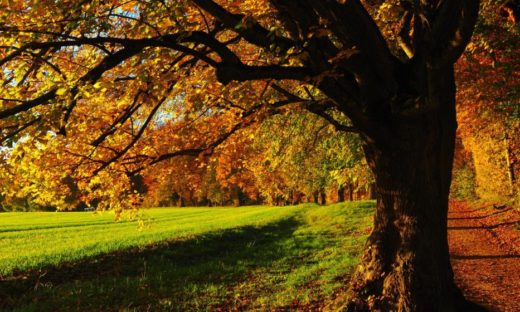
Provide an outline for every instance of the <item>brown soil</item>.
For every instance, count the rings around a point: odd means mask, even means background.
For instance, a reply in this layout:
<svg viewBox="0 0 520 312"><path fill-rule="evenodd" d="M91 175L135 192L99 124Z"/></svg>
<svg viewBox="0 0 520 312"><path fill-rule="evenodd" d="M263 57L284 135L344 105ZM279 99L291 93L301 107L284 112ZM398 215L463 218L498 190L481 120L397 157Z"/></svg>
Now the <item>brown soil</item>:
<svg viewBox="0 0 520 312"><path fill-rule="evenodd" d="M450 249L456 282L468 299L485 307L491 311L510 312L520 312L520 212L509 207L495 208L491 205L481 205L476 207L463 203L455 203L451 205L448 221Z"/></svg>

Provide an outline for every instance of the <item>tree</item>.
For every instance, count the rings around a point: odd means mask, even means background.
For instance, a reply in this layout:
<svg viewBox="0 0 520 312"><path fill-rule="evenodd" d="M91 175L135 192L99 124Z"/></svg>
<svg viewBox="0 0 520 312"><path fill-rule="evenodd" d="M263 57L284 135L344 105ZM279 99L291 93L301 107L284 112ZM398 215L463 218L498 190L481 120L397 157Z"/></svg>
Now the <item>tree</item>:
<svg viewBox="0 0 520 312"><path fill-rule="evenodd" d="M375 175L377 200L374 228L368 240L363 258L352 280L352 297L346 310L453 311L467 311L461 294L454 284L447 242L447 212L456 130L454 64L469 42L478 13L479 0L370 1L348 0L256 0L234 1L193 0L131 1L30 1L12 0L0 10L0 74L3 79L0 114L2 141L15 141L18 137L60 136L57 148L78 156L79 165L63 167L64 174L103 176L96 183L106 183L114 172L130 176L164 160L180 156L210 154L216 147L242 128L286 109L306 110L320 116L341 131L359 133L368 163ZM98 193L107 191L97 186Z"/></svg>
<svg viewBox="0 0 520 312"><path fill-rule="evenodd" d="M520 171L518 167L520 136L520 109L518 102L520 95L520 33L518 25L518 1L506 1L505 3L486 0L482 2L483 9L472 40L465 53L456 66L458 92L458 120L460 125L458 132L465 146L470 150L473 161L476 186L475 191L480 198L494 201L511 199L518 202L520 185L516 178Z"/></svg>
<svg viewBox="0 0 520 312"><path fill-rule="evenodd" d="M303 200L318 202L323 202L328 191L353 180L357 180L363 184L369 170L363 161L359 138L352 134L336 131L334 127L321 117L305 111L289 111L284 114L279 114L264 121L253 135L254 139L244 162L251 176L250 181L254 184L254 188L261 193L268 203L297 203ZM240 150L241 155L247 154ZM236 155L233 159L239 159Z"/></svg>

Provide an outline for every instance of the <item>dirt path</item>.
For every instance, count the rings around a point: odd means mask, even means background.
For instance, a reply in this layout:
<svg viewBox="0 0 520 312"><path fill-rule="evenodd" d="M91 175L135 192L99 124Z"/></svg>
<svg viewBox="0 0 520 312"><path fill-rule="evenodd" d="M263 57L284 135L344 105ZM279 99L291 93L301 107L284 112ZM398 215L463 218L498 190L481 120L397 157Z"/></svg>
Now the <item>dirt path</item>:
<svg viewBox="0 0 520 312"><path fill-rule="evenodd" d="M508 312L520 312L520 213L510 208L495 209L491 206L473 207L460 203L456 203L450 207L448 226L449 224L449 241L456 282L463 291L467 298L493 311Z"/></svg>

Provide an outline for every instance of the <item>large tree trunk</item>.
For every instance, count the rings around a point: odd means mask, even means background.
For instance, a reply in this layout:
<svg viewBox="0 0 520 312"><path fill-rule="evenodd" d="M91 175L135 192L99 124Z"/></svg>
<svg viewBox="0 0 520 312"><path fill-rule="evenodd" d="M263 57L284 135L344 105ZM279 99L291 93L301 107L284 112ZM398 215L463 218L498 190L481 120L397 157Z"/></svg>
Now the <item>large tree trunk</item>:
<svg viewBox="0 0 520 312"><path fill-rule="evenodd" d="M428 114L414 123L400 123L394 127L395 134L399 139L399 145L381 147L371 143L365 144L365 151L368 162L376 177L376 194L377 204L373 230L367 242L362 260L353 277L351 286L352 298L346 311L468 311L469 307L454 283L447 238L447 223L448 201L455 142L456 125L453 71L451 69L444 72L431 86L430 100L439 102L438 112Z"/></svg>

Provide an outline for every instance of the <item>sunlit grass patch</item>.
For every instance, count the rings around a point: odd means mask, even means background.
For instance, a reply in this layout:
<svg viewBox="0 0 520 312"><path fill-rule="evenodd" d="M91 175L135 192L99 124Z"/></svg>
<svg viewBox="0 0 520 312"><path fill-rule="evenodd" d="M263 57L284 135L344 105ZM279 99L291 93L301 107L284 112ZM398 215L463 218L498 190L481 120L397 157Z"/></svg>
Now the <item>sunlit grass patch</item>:
<svg viewBox="0 0 520 312"><path fill-rule="evenodd" d="M219 308L232 308L252 310L319 306L345 284L353 268L356 264L370 225L373 208L373 202L357 202L326 206L305 205L293 207L273 207L158 209L147 211L156 220L147 228L139 232L134 222L104 223L99 229L86 226L70 227L56 235L71 236L94 230L92 235L79 235L82 241L72 246L74 251L66 253L67 248L55 248L62 255L58 257L44 251L38 261L25 260L25 266L59 264L62 258L80 261L77 265L48 270L48 274L38 281L41 285L34 289L35 279L5 281L0 292L6 293L9 306L26 311L45 311L57 306L69 309L92 310L110 310L127 309L169 311L215 310ZM101 253L119 251L131 246L140 246L140 250L99 257ZM57 245L64 241L55 236L53 242ZM95 243L102 238L106 239L103 246ZM149 242L155 242L155 247L143 247ZM33 254L37 254L38 245L33 245ZM156 243L162 241L170 239L170 243ZM90 261L80 260L86 256ZM50 231L41 229L36 232Z"/></svg>

